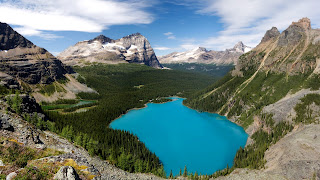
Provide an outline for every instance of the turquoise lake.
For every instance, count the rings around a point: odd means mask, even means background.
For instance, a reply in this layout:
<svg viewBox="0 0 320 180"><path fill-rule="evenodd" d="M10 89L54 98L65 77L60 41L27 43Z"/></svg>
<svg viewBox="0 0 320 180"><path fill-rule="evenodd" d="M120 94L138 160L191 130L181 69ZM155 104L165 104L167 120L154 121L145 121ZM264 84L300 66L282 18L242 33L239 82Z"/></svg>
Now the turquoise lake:
<svg viewBox="0 0 320 180"><path fill-rule="evenodd" d="M144 142L147 148L156 154L164 165L165 170L168 176L171 169L174 175L179 174L180 167L183 171L185 164L189 172L196 172L199 174L212 174L218 170L224 169L228 166L231 167L237 150L241 147L245 146L248 137L243 128L227 120L227 118L216 114L196 111L187 107L182 104L183 98L172 98L173 101L161 104L148 103L144 109L131 110L126 114L117 119L110 124L110 128L129 131L137 136L140 141Z"/></svg>

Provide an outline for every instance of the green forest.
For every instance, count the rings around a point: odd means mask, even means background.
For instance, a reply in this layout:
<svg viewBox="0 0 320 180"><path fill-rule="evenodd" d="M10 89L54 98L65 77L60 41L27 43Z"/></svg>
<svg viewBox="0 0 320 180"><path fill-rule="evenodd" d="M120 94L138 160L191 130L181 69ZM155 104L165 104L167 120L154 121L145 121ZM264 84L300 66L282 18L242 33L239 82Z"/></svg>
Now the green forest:
<svg viewBox="0 0 320 180"><path fill-rule="evenodd" d="M170 70L160 70L141 65L133 64L120 64L118 65L96 65L84 67L75 67L74 70L80 74L77 79L82 82L95 89L100 94L90 93L78 93L79 99L86 100L95 100L95 107L90 109L86 112L74 113L61 113L58 111L48 109L48 104L44 104L43 108L46 114L54 125L49 123L49 129L60 134L68 139L85 148L93 155L97 155L123 169L130 172L151 172L157 175L165 177L165 173L162 165L157 156L148 150L143 143L139 141L137 137L127 132L118 130L114 130L108 127L111 121L133 108L138 108L151 101L156 102L162 102L167 101L160 98L171 96L189 97L191 94L204 88L215 81L215 79L206 75ZM68 102L59 102L63 104L68 104Z"/></svg>

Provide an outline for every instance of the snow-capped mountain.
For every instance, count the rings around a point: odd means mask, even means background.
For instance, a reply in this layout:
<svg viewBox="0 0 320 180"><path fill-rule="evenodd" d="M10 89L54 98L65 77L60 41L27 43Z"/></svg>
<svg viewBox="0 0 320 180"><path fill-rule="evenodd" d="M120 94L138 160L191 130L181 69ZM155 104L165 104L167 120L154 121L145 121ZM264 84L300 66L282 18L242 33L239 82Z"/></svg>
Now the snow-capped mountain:
<svg viewBox="0 0 320 180"><path fill-rule="evenodd" d="M129 62L130 63L135 63L144 64L153 67L158 68L162 68L162 66L159 62L150 44L146 38L139 33L134 33L136 34L129 35L120 39L116 40L111 39L102 35L99 36L91 40L78 42L77 44L68 48L58 55L58 58L62 60L65 64L72 65L84 65L92 63L105 63L112 64Z"/></svg>
<svg viewBox="0 0 320 180"><path fill-rule="evenodd" d="M170 54L163 56L159 56L159 61L163 64L185 63L197 63L210 64L223 65L236 64L237 61L239 57L240 56L245 53L251 51L249 50L253 49L245 45L240 41L234 47L230 49L226 49L225 51L219 51L207 50L206 48L200 47L194 49L189 51L183 52L174 52Z"/></svg>
<svg viewBox="0 0 320 180"><path fill-rule="evenodd" d="M232 49L228 49L229 52L233 52L246 53L252 50L252 48L248 46L244 45L242 41L239 41Z"/></svg>

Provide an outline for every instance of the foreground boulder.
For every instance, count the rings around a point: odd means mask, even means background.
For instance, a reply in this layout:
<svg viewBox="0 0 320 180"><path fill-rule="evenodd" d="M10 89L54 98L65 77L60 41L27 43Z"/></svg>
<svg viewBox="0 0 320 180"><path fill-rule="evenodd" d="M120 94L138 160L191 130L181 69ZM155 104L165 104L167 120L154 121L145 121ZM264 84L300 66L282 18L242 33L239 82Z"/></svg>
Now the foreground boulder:
<svg viewBox="0 0 320 180"><path fill-rule="evenodd" d="M62 166L56 174L55 173L54 179L57 180L80 180L80 179L77 173L73 167L69 166L63 166L63 168Z"/></svg>

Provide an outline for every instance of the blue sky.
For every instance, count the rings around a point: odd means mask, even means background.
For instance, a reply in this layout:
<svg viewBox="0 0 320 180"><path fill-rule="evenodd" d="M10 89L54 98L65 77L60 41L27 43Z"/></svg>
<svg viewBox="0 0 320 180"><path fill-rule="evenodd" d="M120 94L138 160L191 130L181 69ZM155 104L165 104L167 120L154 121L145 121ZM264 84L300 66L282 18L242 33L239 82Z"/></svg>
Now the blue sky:
<svg viewBox="0 0 320 180"><path fill-rule="evenodd" d="M157 55L162 55L177 51L185 51L200 46L215 50L223 50L231 47L239 41L243 41L247 45L254 47L259 43L266 30L274 26L282 30L289 26L292 21L297 21L304 16L311 19L313 28L320 28L320 12L317 7L320 7L320 0L240 0L161 0L39 0L0 0L0 21L10 24L14 29L25 36L37 45L45 48L55 55L79 41L91 39L101 34L113 39L117 39L135 32L139 32L148 38Z"/></svg>

